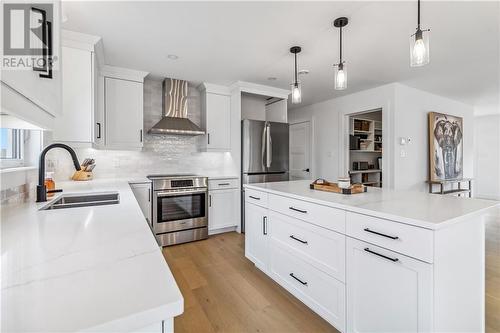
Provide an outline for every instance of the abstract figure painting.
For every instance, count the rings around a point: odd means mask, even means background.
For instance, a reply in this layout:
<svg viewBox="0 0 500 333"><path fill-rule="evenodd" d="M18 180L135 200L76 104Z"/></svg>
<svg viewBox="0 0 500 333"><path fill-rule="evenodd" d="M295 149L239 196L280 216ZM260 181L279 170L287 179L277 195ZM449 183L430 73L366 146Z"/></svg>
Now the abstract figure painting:
<svg viewBox="0 0 500 333"><path fill-rule="evenodd" d="M429 114L429 172L431 181L435 181L457 179L461 179L463 175L463 118L439 113L431 112Z"/></svg>

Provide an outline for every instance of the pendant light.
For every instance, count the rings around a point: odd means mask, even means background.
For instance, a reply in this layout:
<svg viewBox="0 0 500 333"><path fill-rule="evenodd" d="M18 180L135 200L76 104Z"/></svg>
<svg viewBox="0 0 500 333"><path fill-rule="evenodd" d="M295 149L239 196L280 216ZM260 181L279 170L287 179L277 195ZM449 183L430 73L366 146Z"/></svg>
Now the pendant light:
<svg viewBox="0 0 500 333"><path fill-rule="evenodd" d="M430 29L422 30L420 24L420 0L418 0L417 26L416 33L410 36L410 67L416 67L423 66L429 63L429 33ZM426 35L424 39L424 31Z"/></svg>
<svg viewBox="0 0 500 333"><path fill-rule="evenodd" d="M297 104L301 103L301 85L298 79L297 57L297 54L301 52L301 47L297 46L294 46L290 48L290 52L294 54L294 81L291 85L292 104Z"/></svg>
<svg viewBox="0 0 500 333"><path fill-rule="evenodd" d="M345 62L342 57L342 28L348 24L348 18L344 17L339 17L333 22L333 26L340 29L340 56L339 63L334 65L335 69L334 76L335 90L343 90L347 88L347 75Z"/></svg>

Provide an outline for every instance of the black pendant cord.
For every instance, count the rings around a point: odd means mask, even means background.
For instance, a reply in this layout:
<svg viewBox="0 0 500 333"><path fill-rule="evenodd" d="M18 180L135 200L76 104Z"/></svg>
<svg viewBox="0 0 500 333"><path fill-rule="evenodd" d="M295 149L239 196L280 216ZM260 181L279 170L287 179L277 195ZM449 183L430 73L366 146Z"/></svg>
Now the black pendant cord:
<svg viewBox="0 0 500 333"><path fill-rule="evenodd" d="M340 61L339 63L341 66L342 62L342 27L340 27Z"/></svg>
<svg viewBox="0 0 500 333"><path fill-rule="evenodd" d="M418 4L417 17L417 30L420 30L420 0L418 0Z"/></svg>
<svg viewBox="0 0 500 333"><path fill-rule="evenodd" d="M297 65L297 53L294 53L295 61L295 85L297 88L298 84L298 80Z"/></svg>

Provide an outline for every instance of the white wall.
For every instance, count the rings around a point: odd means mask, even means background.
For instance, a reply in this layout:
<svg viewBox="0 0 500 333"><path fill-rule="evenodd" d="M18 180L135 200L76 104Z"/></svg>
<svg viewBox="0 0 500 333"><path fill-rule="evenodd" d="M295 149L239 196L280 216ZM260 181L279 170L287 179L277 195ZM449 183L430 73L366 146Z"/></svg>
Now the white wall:
<svg viewBox="0 0 500 333"><path fill-rule="evenodd" d="M383 154L383 167L384 187L405 190L427 191L427 186L425 182L428 178L428 127L427 113L431 111L446 113L464 117L464 177L473 177L473 128L474 120L472 107L452 100L408 87L398 83L393 83L386 85L307 106L289 111L289 123L310 119L313 125L313 177L320 177L333 180L346 174L348 169L348 114L382 108L383 114L383 135L384 139ZM411 144L405 146L406 157L400 157L401 147L398 142L398 137L411 137Z"/></svg>
<svg viewBox="0 0 500 333"><path fill-rule="evenodd" d="M453 100L405 86L400 84L396 84L395 97L394 128L394 136L395 166L394 170L395 188L400 189L427 191L429 187L424 183L428 178L428 145L428 112L433 111L463 117L463 175L465 179L474 177L473 169L474 163L474 124L473 107ZM398 141L399 137L411 138L411 142L405 146L401 146ZM405 150L407 157L401 157L400 153L401 149Z"/></svg>
<svg viewBox="0 0 500 333"><path fill-rule="evenodd" d="M474 144L475 160L475 187L474 189L475 197L500 200L500 115L490 115L475 118L474 132L475 132Z"/></svg>

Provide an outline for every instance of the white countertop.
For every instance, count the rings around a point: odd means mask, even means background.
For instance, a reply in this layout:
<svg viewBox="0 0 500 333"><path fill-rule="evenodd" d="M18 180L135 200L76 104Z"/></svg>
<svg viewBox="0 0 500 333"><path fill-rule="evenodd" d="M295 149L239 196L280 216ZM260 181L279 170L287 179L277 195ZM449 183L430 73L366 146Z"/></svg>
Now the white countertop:
<svg viewBox="0 0 500 333"><path fill-rule="evenodd" d="M56 188L63 188L65 193L118 191L120 196L120 204L113 205L38 211L40 207L46 205L32 202L1 207L1 258L2 262L1 299L1 331L8 332L132 331L160 322L165 319L179 315L183 312L183 297L126 180L94 180L86 182L72 182L58 183Z"/></svg>
<svg viewBox="0 0 500 333"><path fill-rule="evenodd" d="M421 192L398 191L369 187L366 193L350 195L346 195L309 189L310 180L293 181L252 184L244 185L244 187L290 197L306 201L382 218L396 221L429 229L438 229L456 222L464 217L483 213L500 204L497 201L461 198L443 195L430 194Z"/></svg>

